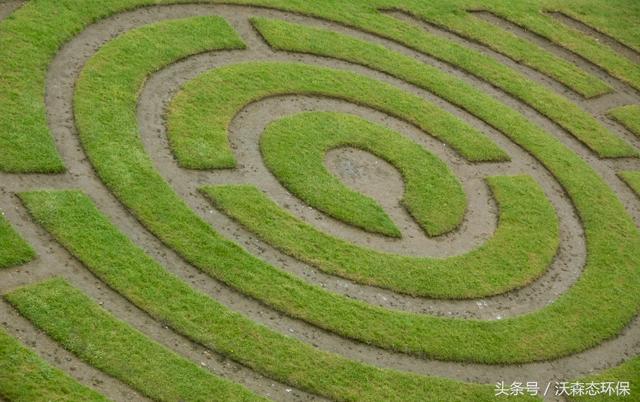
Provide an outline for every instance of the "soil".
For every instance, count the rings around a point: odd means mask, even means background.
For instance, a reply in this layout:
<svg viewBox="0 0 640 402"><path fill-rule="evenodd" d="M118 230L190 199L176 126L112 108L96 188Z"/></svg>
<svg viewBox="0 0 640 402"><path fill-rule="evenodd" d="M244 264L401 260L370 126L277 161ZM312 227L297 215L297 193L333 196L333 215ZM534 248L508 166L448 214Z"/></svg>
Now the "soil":
<svg viewBox="0 0 640 402"><path fill-rule="evenodd" d="M0 271L0 293L56 275L63 277L101 303L108 310L157 341L210 370L270 398L283 401L316 400L320 398L269 379L196 344L165 327L115 293L86 270L31 219L15 195L21 191L49 188L75 188L84 190L119 229L172 272L225 305L274 330L329 351L373 365L474 382L568 380L613 366L640 353L640 319L636 319L617 337L579 354L547 362L502 366L434 361L395 353L348 340L272 310L199 272L156 239L120 204L96 176L81 147L74 124L72 102L74 84L84 63L104 44L120 33L159 20L199 15L219 15L228 20L247 44L248 50L205 53L177 62L149 77L139 98L138 111L141 138L157 169L192 209L221 233L265 261L328 290L388 308L419 313L465 318L500 319L541 309L570 288L581 274L586 254L583 229L575 211L559 184L537 161L484 122L428 92L384 74L366 68L326 58L272 51L248 24L248 17L256 15L276 17L341 32L389 47L456 76L519 111L582 156L610 184L636 222L640 223L640 201L614 174L621 169L640 169L637 159L600 160L564 130L528 106L487 83L456 68L386 40L333 23L277 11L239 6L177 5L144 8L116 15L91 25L60 49L47 74L46 101L49 125L69 172L59 175L0 175L0 207L10 222L36 250L39 258L29 264ZM496 229L498 210L484 180L488 175L529 174L538 181L559 214L561 246L548 272L524 288L490 298L458 301L415 298L333 277L277 251L216 210L195 190L202 185L221 183L251 183L257 185L281 206L327 233L367 247L406 255L444 257L464 253L486 242ZM179 168L168 146L165 127L166 107L182 85L208 69L251 60L297 61L352 71L388 83L435 103L486 134L510 154L512 162L472 164L410 124L377 111L338 100L304 96L274 97L250 104L233 119L228 135L238 160L238 169L208 172L190 171ZM284 189L263 164L257 142L266 124L293 113L310 110L325 110L352 113L401 133L443 159L460 179L469 199L468 212L458 230L437 238L428 238L398 203L404 186L396 169L369 153L347 148L327 153L326 166L349 186L378 200L402 231L403 239L391 239L364 232L311 209ZM640 101L639 93L585 60L495 16L481 16L574 63L612 85L615 93L588 101L553 80L482 46L403 14L387 13L487 54L571 99L631 143L640 147L640 140L603 115L610 107ZM48 361L115 400L129 401L145 399L126 385L94 369L60 347L14 311L6 302L0 302L1 325L34 349ZM6 17L20 2L0 2L0 18Z"/></svg>

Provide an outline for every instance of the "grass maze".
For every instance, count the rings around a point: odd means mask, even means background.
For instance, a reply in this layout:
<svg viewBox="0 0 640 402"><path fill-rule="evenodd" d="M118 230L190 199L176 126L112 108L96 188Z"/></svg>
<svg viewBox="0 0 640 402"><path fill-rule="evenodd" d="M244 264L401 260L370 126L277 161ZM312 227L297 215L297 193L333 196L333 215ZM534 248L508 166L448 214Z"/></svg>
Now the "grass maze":
<svg viewBox="0 0 640 402"><path fill-rule="evenodd" d="M579 4L543 0L524 5L477 1L435 2L309 2L261 0L225 4L133 1L42 1L2 5L16 10L0 22L1 92L0 144L9 151L0 154L0 207L8 213L0 221L0 291L3 295L0 366L11 376L0 380L0 397L12 400L120 399L185 400L495 400L496 381L631 381L632 393L638 381L640 258L637 115L639 92L638 40L627 30L629 15L594 0L592 15ZM92 366L101 383L59 368L49 349L51 342L66 350L73 364ZM38 374L22 387L14 384L33 370ZM522 395L513 399L535 400L542 396ZM36 342L19 344L25 333Z"/></svg>

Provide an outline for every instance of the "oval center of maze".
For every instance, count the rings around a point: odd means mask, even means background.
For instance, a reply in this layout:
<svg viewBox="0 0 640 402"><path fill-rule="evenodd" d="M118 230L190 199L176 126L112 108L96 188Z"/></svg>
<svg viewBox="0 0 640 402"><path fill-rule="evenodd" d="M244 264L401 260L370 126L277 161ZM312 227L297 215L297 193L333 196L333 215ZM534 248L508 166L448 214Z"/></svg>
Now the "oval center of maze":
<svg viewBox="0 0 640 402"><path fill-rule="evenodd" d="M272 123L266 129L260 141L261 149L266 165L285 187L311 206L339 219L372 232L399 237L399 232L379 205L373 200L349 189L328 172L323 163L325 153L334 148L348 146L364 149L377 155L393 165L402 173L406 186L403 204L424 230L431 235L440 235L455 228L461 222L466 206L466 200L460 184L443 162L433 155L396 133L349 115L317 112L301 114Z"/></svg>

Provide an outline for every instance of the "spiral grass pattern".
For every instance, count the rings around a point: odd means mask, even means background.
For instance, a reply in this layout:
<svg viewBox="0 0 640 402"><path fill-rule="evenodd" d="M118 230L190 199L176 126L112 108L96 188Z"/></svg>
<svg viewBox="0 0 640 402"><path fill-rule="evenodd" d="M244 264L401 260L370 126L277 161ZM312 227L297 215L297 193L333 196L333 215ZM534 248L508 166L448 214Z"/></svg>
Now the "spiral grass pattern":
<svg viewBox="0 0 640 402"><path fill-rule="evenodd" d="M495 382L629 381L632 393L620 400L637 399L640 290L640 189L636 111L640 102L640 40L632 28L640 19L640 11L633 5L546 0L524 3L466 0L425 2L249 0L225 2L36 0L0 2L0 148L0 294L0 369L0 397L9 400L326 400L349 401L409 400L496 401ZM511 395L510 400L556 400L553 388L549 393Z"/></svg>

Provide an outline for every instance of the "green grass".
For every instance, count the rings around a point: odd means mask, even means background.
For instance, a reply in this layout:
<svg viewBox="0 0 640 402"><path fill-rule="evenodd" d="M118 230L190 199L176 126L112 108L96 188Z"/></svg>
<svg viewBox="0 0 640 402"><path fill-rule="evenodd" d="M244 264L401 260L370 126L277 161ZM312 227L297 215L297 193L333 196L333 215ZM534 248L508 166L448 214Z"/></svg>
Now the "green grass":
<svg viewBox="0 0 640 402"><path fill-rule="evenodd" d="M556 9L590 26L594 29L604 33L640 53L640 31L636 30L638 18L640 14L640 3L634 0L618 0L614 2L598 0L548 0L542 5L548 9Z"/></svg>
<svg viewBox="0 0 640 402"><path fill-rule="evenodd" d="M0 171L8 172L43 173L59 173L65 170L63 163L56 149L47 125L44 100L46 68L63 42L62 34L67 37L73 35L72 20L67 19L73 14L57 8L55 2L41 3L38 8L28 4L16 12L14 16L0 22L0 80L0 150ZM50 13L48 22L44 22L42 17ZM56 34L48 35L51 30L56 30Z"/></svg>
<svg viewBox="0 0 640 402"><path fill-rule="evenodd" d="M35 252L29 244L17 233L1 213L0 216L0 269L24 264L34 259L36 255Z"/></svg>
<svg viewBox="0 0 640 402"><path fill-rule="evenodd" d="M194 85L194 81L187 83L172 101L167 118L168 132L172 148L181 166L194 169L231 168L235 166L235 159L228 143L227 129L232 120L240 110L249 104L265 98L281 95L315 95L342 99L379 110L409 122L450 146L469 161L501 161L509 159L507 155L483 134L437 106L388 84L346 71L295 63L271 62L249 62L215 69L204 73L208 80L198 80L198 85Z"/></svg>
<svg viewBox="0 0 640 402"><path fill-rule="evenodd" d="M621 0L614 5L605 5L603 1L573 0L569 1L543 0L524 2L477 0L434 0L427 4L421 1L377 0L356 0L352 1L328 0L313 2L298 0L228 0L224 3L245 4L277 8L332 20L394 40L463 69L507 91L556 121L578 138L612 136L590 116L565 99L535 83L521 74L476 51L460 46L391 17L378 13L378 9L403 7L409 12L430 19L446 19L456 15L464 15L464 8L485 8L508 18L518 19L517 23L527 23L526 18L543 9L558 9L588 21L639 49L638 36L634 29L640 10L632 0ZM190 3L194 0L85 0L80 3L75 0L41 0L29 2L0 24L0 82L0 146L0 170L10 172L62 172L64 168L48 130L44 103L45 81L48 66L60 47L88 25L115 13L147 5L161 4ZM619 56L613 54L604 46L594 41L580 45L585 36L577 36L566 30L558 30L556 23L550 34L578 46L575 50L610 69L615 69L619 75L635 74L638 68L620 68ZM623 141L596 151L602 157L614 157L635 155L636 151ZM531 28L545 34L547 20L532 18ZM199 0L204 3L215 3L217 0ZM512 47L511 42L502 51L518 51L506 49ZM636 85L640 82L631 77Z"/></svg>
<svg viewBox="0 0 640 402"><path fill-rule="evenodd" d="M618 176L640 197L640 171L623 171L618 173Z"/></svg>
<svg viewBox="0 0 640 402"><path fill-rule="evenodd" d="M635 88L640 90L640 66L617 52L610 47L599 42L596 38L586 35L535 10L536 6L532 7L526 4L514 7L506 2L499 1L492 4L487 0L483 6L506 19L550 40L596 64L613 76ZM545 11L561 11L568 15L580 17L575 9L585 9L591 6L590 14L596 14L602 10L606 10L606 1L582 1L546 0L540 2ZM629 14L635 15L636 23L640 10L637 6L628 1L618 1L615 7L619 12L626 9ZM608 25L613 25L619 22L624 22L626 18L599 18L600 23L604 22Z"/></svg>
<svg viewBox="0 0 640 402"><path fill-rule="evenodd" d="M130 71L120 83L116 75L105 74L103 82L114 86L108 88L86 85L76 106L83 116L83 140L99 173L116 194L146 226L195 265L240 290L288 314L351 337L375 343L398 350L430 354L450 359L495 362L512 362L549 359L587 348L617 334L638 311L640 282L638 271L640 243L635 225L613 193L587 163L516 112L471 87L465 94L455 80L449 80L456 95L455 103L488 122L536 157L559 180L572 200L585 227L589 256L582 276L569 291L552 304L536 312L508 320L482 323L394 314L324 292L245 255L244 251L226 242L193 214L155 173L139 142L135 121L135 93L139 90L145 75L178 58L210 48L241 47L236 37L223 45L206 35L195 35L184 41L158 35L161 40L184 47L181 52L171 48L165 53L154 43L131 44L122 55L114 51L103 53L104 70ZM178 1L128 0L40 0L27 3L10 19L0 23L0 77L0 170L20 172L58 172L64 169L47 130L44 102L44 84L47 67L59 47L89 24L117 12L148 4L173 3ZM582 141L604 142L595 152L601 157L636 156L636 150L604 129L597 121L567 100L485 56L378 13L377 8L398 7L398 0L325 0L317 3L301 0L231 0L238 3L268 6L331 19L399 42L465 70L507 91L557 122ZM410 0L400 3L413 14L441 13L449 18L467 7L485 8L563 43L637 85L638 66L630 66L602 45L573 34L544 18L534 16L541 9L560 9L591 23L638 48L637 20L640 10L633 1L621 0L614 5L592 0L544 0L527 2L472 0L423 2ZM424 67L403 71L425 83ZM92 107L108 99L114 103L97 109L97 121L91 122ZM445 91L444 81L435 80L433 92ZM313 44L318 52L330 49L327 45ZM107 56L120 56L123 61L111 60ZM353 58L364 56L356 51Z"/></svg>
<svg viewBox="0 0 640 402"><path fill-rule="evenodd" d="M0 22L0 91L0 158L0 171L24 173L61 173L65 169L49 131L44 100L46 72L49 64L62 45L88 24L105 17L117 10L123 10L146 2L117 0L113 1L91 0L79 2L72 0L52 1L29 1L9 18ZM216 48L211 46L202 46L212 42L215 32L205 28L191 32L192 38L203 49ZM241 42L236 35L225 47L240 48ZM148 36L147 41L155 39Z"/></svg>
<svg viewBox="0 0 640 402"><path fill-rule="evenodd" d="M467 202L461 184L446 165L440 159L400 134L352 115L336 113L309 112L286 117L270 124L265 130L260 140L260 146L265 164L283 186L310 206L338 219L371 232L400 237L400 232L376 201L348 188L334 175L328 171L324 163L325 155L329 150L341 147L353 147L369 151L393 165L403 176L405 188L402 204L429 236L440 235L456 228L464 217Z"/></svg>
<svg viewBox="0 0 640 402"><path fill-rule="evenodd" d="M104 46L86 65L77 84L75 99L76 122L83 145L97 173L114 194L151 232L190 263L209 275L281 312L341 335L384 348L446 360L492 363L516 363L551 359L579 352L617 335L636 314L640 305L640 235L633 221L613 192L602 179L581 157L519 114L497 102L489 103L494 108L485 119L534 157L555 176L573 202L584 226L589 255L581 276L571 288L552 303L534 312L498 321L465 320L409 314L376 307L329 292L319 286L311 285L252 256L236 244L223 238L188 207L155 170L139 138L135 111L138 94L146 76L170 62L163 49L178 47L183 50L171 56L183 57L188 54L190 41L179 35L159 39L140 48L134 36L126 34ZM195 78L188 86L210 89L219 77L215 71ZM230 67L225 71L240 71L247 66L262 69L254 74L272 74L286 68L270 70L260 63ZM470 95L482 99L479 91L470 91ZM115 56L126 54L125 63Z"/></svg>
<svg viewBox="0 0 640 402"><path fill-rule="evenodd" d="M5 398L10 401L15 402L50 401L66 401L70 402L85 401L107 401L107 399L91 389L81 384L60 370L53 367L34 352L23 345L17 340L7 334L4 330L0 329L0 397Z"/></svg>
<svg viewBox="0 0 640 402"><path fill-rule="evenodd" d="M615 108L608 111L607 115L615 120L624 126L630 131L636 135L640 137L640 105L634 104L636 105L627 105Z"/></svg>
<svg viewBox="0 0 640 402"><path fill-rule="evenodd" d="M463 255L441 259L402 256L384 253L355 245L321 232L282 209L255 187L234 185L207 187L201 189L216 206L273 246L292 256L315 266L326 272L348 278L359 282L413 295L441 298L472 298L496 294L525 285L543 273L555 254L559 240L557 219L553 208L535 181L526 176L518 177L492 177L488 181L498 201L501 213L499 227L492 239L475 250Z"/></svg>
<svg viewBox="0 0 640 402"><path fill-rule="evenodd" d="M330 18L375 34L395 40L411 48L429 55L460 68L498 87L527 104L552 120L589 146L601 157L637 156L637 151L627 143L604 128L596 119L568 100L543 86L532 81L521 74L480 53L467 48L386 15L372 14L344 11L343 15L332 12ZM424 2L403 2L402 7L411 12L410 7L415 8L415 13L427 12ZM609 145L600 147L594 147L586 141L604 141ZM439 4L429 3L429 10L442 10ZM455 7L447 6L448 12L454 12ZM313 48L324 47L318 44L312 44Z"/></svg>
<svg viewBox="0 0 640 402"><path fill-rule="evenodd" d="M89 198L77 191L39 191L20 195L31 214L41 224L94 274L109 286L157 320L199 343L271 378L328 398L343 401L416 400L459 400L490 401L493 397L493 388L489 385L467 384L439 378L381 369L351 361L340 356L325 352L292 338L276 333L230 310L206 295L195 290L166 270L123 235L96 208ZM60 309L74 309L74 303L64 302ZM326 313L330 314L331 306L326 306ZM55 320L46 325L57 326ZM63 324L61 330L71 330ZM39 315L38 309L29 309Z"/></svg>
<svg viewBox="0 0 640 402"><path fill-rule="evenodd" d="M461 80L447 74L440 70L382 46L363 41L343 34L279 20L263 18L253 18L252 22L254 26L271 46L276 49L331 57L366 66L389 74L421 87L466 110L500 130L505 125L493 123L507 110L509 114L515 113L506 106ZM554 121L587 146L601 157L612 157L633 156L637 154L636 150L622 139L602 127L593 117L565 99L546 89L531 83L527 84L521 80L509 80L510 90L504 85L498 85L495 80L489 81L513 94L513 90L523 96L516 96ZM493 64L477 64L478 69L490 68ZM495 76L501 80L507 79L506 72ZM457 65L453 60L446 60Z"/></svg>
<svg viewBox="0 0 640 402"><path fill-rule="evenodd" d="M629 382L631 391L629 396L615 396L606 395L569 397L569 401L582 402L598 402L621 401L638 401L638 385L640 385L640 357L636 356L615 367L606 370L600 373L577 379L577 381L584 383L595 382L595 383L610 382L616 383L619 382Z"/></svg>
<svg viewBox="0 0 640 402"><path fill-rule="evenodd" d="M606 1L582 1L548 0L523 2L479 0L465 0L453 1L448 8L444 0L428 3L413 0L404 2L396 7L485 45L519 62L529 66L553 78L582 95L589 98L606 93L608 88L603 82L572 64L550 53L527 40L521 39L507 31L465 13L465 9L486 10L568 49L580 55L603 69L613 76L636 88L640 88L640 70L637 65L591 37L566 26L543 13L547 11L562 11L573 16L579 15L577 10L587 10L592 6L588 13L594 15L606 8ZM635 10L636 19L640 10L629 1L616 3L613 9ZM616 18L600 18L599 21L612 25L625 19L616 14Z"/></svg>
<svg viewBox="0 0 640 402"><path fill-rule="evenodd" d="M468 0L425 2L418 0L411 0L389 7L401 9L416 16L457 31L504 52L518 53L515 47L523 42L509 42L509 36L492 37L494 30L481 22L470 21L464 9L484 9L538 34L575 52L603 68L615 77L638 89L640 88L640 67L594 39L565 26L542 14L541 10L567 9L566 2L554 0L543 0L536 2L514 1ZM568 100L522 74L501 64L496 60L481 53L450 42L418 27L409 27L405 22L393 21L392 16L385 19L359 14L341 18L349 20L358 20L352 24L403 43L417 50L459 67L503 89L556 122L578 138L588 133L613 136L597 120ZM623 154L603 154L595 150L602 157L619 157ZM530 62L537 55L529 49L527 58ZM629 145L625 147L620 144L619 151L631 152ZM395 1L379 0L382 4L396 3ZM573 4L581 3L574 0Z"/></svg>
<svg viewBox="0 0 640 402"><path fill-rule="evenodd" d="M473 41L479 42L519 63L526 65L552 78L586 98L591 98L612 92L612 88L596 77L586 72L574 64L560 57L556 56L539 46L489 22L480 19L465 13L448 13L432 14L426 10L420 15L440 27L458 34Z"/></svg>
<svg viewBox="0 0 640 402"><path fill-rule="evenodd" d="M263 400L245 388L214 375L156 342L149 339L142 333L114 317L85 295L60 278L55 278L37 284L25 286L4 296L17 310L56 341L86 362L136 389L142 394L156 401L256 401Z"/></svg>

